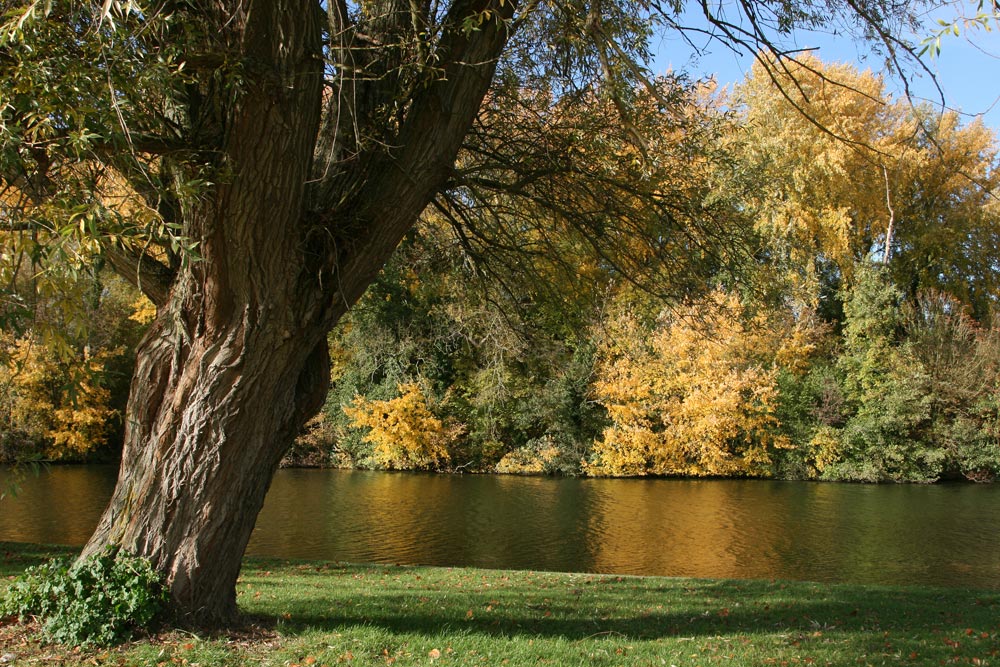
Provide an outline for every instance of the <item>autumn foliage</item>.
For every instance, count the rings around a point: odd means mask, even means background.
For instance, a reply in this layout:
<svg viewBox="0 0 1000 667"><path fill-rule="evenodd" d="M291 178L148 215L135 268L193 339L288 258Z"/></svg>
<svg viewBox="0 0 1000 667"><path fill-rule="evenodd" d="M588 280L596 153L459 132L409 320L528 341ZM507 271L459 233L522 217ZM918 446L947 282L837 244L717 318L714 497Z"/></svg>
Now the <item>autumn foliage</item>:
<svg viewBox="0 0 1000 667"><path fill-rule="evenodd" d="M608 476L744 476L869 481L991 480L1000 473L1000 333L995 306L1000 292L994 249L1000 241L998 142L993 130L890 98L880 76L806 57L774 81L759 67L731 93L669 77L657 81L657 96L636 94L632 127L606 128L617 113L608 99L560 99L548 89L498 99L484 112L458 171L488 155L490 166L463 173L461 191L428 210L366 293L330 336L333 385L324 410L289 461L369 468ZM75 331L48 301L35 303L26 335L4 334L0 392L5 448L20 442L33 457L78 458L94 451L116 429L121 355L157 313L152 304L132 292L100 296L134 331L93 336ZM70 279L84 304L89 282L80 276ZM7 248L29 266L31 247ZM12 269L4 281L26 280L30 271ZM49 334L62 327L66 341L60 347Z"/></svg>
<svg viewBox="0 0 1000 667"><path fill-rule="evenodd" d="M65 304L49 296L39 299L21 313L0 312L7 317L8 326L0 336L0 461L13 462L38 459L72 461L105 459L113 455L113 447L122 430L121 410L125 401L134 348L152 314L150 305L120 280L86 273L62 279L75 300Z"/></svg>
<svg viewBox="0 0 1000 667"><path fill-rule="evenodd" d="M419 384L410 382L398 386L399 396L391 400L373 401L358 396L353 405L343 409L354 427L369 429L364 439L374 444L373 457L377 466L392 469L438 469L447 465L450 458L449 447L461 433L461 429L447 424L433 415L425 395Z"/></svg>
<svg viewBox="0 0 1000 667"><path fill-rule="evenodd" d="M7 360L0 368L0 396L3 403L0 412L6 417L5 436L8 440L19 438L28 443L42 443L44 456L51 459L78 458L104 443L115 413L110 406L110 392L100 384L104 366L104 355L80 359L62 359L40 340L29 335L16 339L4 336Z"/></svg>
<svg viewBox="0 0 1000 667"><path fill-rule="evenodd" d="M594 447L593 460L586 470L593 475L675 475L758 476L770 474L773 451L793 445L776 429L778 359L793 361L808 354L809 346L801 344L800 336L790 334L795 325L780 326L763 315L748 319L736 297L717 291L695 303L659 314L650 331L633 312L624 311L609 323L603 338L598 375L594 385L595 397L606 407L611 423Z"/></svg>
<svg viewBox="0 0 1000 667"><path fill-rule="evenodd" d="M1000 473L996 346L993 304L1000 294L991 248L1000 236L995 135L978 122L963 126L955 114L938 115L889 98L879 76L805 57L783 92L758 68L734 93L721 97L708 86L685 99L690 115L671 109L660 118L663 141L649 141L651 154L676 146L644 169L639 151L559 124L559 104L527 116L525 108L494 110L529 134L538 121L556 125L566 143L551 155L585 154L611 174L622 163L635 169L634 179L655 178L663 193L663 245L678 262L644 284L641 272L623 272L615 256L588 255L587 239L558 231L573 211L562 204L553 215L498 189L474 238L451 237L447 216L430 215L407 241L334 340L337 398L328 402L327 419L335 425L354 393L365 396L346 411L356 427L364 406L367 434L360 444L340 425L337 445L349 465L477 470L527 474L746 476L872 481L926 481L959 476L984 481ZM388 430L420 423L418 404L438 421L463 426L464 434L442 449L412 434L394 441ZM709 227L672 228L700 207L728 226L717 238ZM604 230L628 248L630 220L614 219ZM577 183L561 180L557 196L572 199ZM439 422L427 421L407 433L440 431ZM638 116L652 137L656 113ZM400 385L418 380L423 399ZM541 182L520 183L518 193L533 192ZM486 233L504 234L499 245L487 245ZM502 254L506 269L488 262Z"/></svg>

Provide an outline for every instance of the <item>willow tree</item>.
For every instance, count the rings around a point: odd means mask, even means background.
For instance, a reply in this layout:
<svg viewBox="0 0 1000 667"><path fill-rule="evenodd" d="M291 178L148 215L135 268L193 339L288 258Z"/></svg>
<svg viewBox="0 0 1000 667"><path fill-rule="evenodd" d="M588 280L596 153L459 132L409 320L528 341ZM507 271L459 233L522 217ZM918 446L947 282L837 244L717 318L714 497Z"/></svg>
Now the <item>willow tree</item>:
<svg viewBox="0 0 1000 667"><path fill-rule="evenodd" d="M236 613L235 586L242 556L277 463L307 418L319 409L329 384L326 334L365 289L407 231L437 195L460 188L462 175L476 172L475 153L458 168L455 161L485 101L545 87L560 97L595 93L612 102L627 128L630 97L641 87L650 38L657 28L680 29L681 3L610 0L108 0L99 6L81 0L5 0L0 35L0 148L5 256L25 257L40 280L60 267L81 267L96 257L136 284L157 307L158 315L138 349L117 488L84 554L112 545L149 558L165 576L174 607L193 623L224 624ZM892 60L907 50L894 31L911 20L907 3L802 0L796 3L742 2L705 8L707 29L734 46L782 51L772 40L796 26L849 20L882 43ZM507 179L509 191L516 194L518 179Z"/></svg>

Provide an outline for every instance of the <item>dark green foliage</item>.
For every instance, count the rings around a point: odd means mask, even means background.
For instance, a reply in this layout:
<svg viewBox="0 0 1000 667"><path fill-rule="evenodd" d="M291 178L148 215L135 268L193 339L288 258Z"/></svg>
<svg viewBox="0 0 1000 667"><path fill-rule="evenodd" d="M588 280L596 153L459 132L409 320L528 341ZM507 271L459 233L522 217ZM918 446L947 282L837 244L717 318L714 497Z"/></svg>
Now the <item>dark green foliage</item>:
<svg viewBox="0 0 1000 667"><path fill-rule="evenodd" d="M430 223L419 226L407 239L366 294L335 331L331 339L334 382L324 410L325 432L334 440L335 462L360 467L378 467L371 455L371 446L340 409L361 395L369 400L389 400L397 396L400 383L419 382L429 393L436 418L462 426L464 433L450 448L450 469L466 471L490 471L509 452L559 449L560 455L546 464L544 473L577 474L587 449L603 427L603 409L589 399L595 345L583 335L567 335L571 322L583 334L587 315L586 311L558 312L559 305L531 295L527 286L508 285L509 292L482 281L454 247L449 247L447 233ZM575 306L586 302L587 295L576 294Z"/></svg>
<svg viewBox="0 0 1000 667"><path fill-rule="evenodd" d="M929 415L928 437L946 456L944 476L960 476L980 481L992 479L1000 470L1000 442L998 430L998 382L1000 378L1000 334L995 327L988 328L978 325L969 315L964 305L939 291L921 295L908 309L905 325L907 337L927 379Z"/></svg>
<svg viewBox="0 0 1000 667"><path fill-rule="evenodd" d="M774 454L775 464L774 476L784 479L815 479L822 473L826 463L814 444L817 434L824 429L839 429L846 421L848 408L844 394L842 376L828 356L819 358L804 374L798 374L783 370L778 374L778 385L780 397L776 416L780 424L780 430L795 446L791 449L776 450Z"/></svg>
<svg viewBox="0 0 1000 667"><path fill-rule="evenodd" d="M820 469L824 480L923 482L952 478L991 481L1000 469L1000 442L998 438L997 385L999 379L997 330L980 327L968 316L962 303L938 292L922 293L908 303L891 280L885 266L860 266L854 287L844 293L845 313L840 350L833 357L835 365L828 369L822 388L813 384L816 368L801 381L787 381L782 388L784 405L783 424L799 443L809 441L820 428L839 443L831 464ZM798 451L787 455L782 475L800 476L804 464Z"/></svg>
<svg viewBox="0 0 1000 667"><path fill-rule="evenodd" d="M0 616L18 616L22 621L29 617L38 617L44 621L43 634L51 641L71 645L112 645L128 640L136 630L147 628L165 611L167 599L160 577L147 560L108 550L72 564L66 560L56 559L28 569L7 591L0 603Z"/></svg>
<svg viewBox="0 0 1000 667"><path fill-rule="evenodd" d="M944 463L942 453L929 445L923 437L929 415L928 379L910 344L904 340L902 301L900 293L890 281L883 266L864 264L858 269L856 285L845 297L845 319L842 352L837 362L844 378L844 393L852 412L841 432L841 460L824 473L824 477L862 481L933 481L941 475Z"/></svg>

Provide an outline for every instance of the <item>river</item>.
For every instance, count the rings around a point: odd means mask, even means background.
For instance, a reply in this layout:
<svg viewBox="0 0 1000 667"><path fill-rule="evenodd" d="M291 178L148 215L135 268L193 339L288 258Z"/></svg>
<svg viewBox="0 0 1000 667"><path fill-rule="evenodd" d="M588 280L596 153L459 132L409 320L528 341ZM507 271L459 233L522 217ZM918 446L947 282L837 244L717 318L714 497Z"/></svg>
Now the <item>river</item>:
<svg viewBox="0 0 1000 667"><path fill-rule="evenodd" d="M749 480L693 480L569 479L482 475L461 476L328 470L282 470L277 473L247 551L254 555L345 561L722 578L768 578L876 584L919 584L1000 589L1000 485L979 486L962 484L873 486ZM98 466L54 466L20 480L18 495L0 500L0 540L81 545L90 534L113 488L115 469ZM0 470L0 490L7 486L11 473Z"/></svg>

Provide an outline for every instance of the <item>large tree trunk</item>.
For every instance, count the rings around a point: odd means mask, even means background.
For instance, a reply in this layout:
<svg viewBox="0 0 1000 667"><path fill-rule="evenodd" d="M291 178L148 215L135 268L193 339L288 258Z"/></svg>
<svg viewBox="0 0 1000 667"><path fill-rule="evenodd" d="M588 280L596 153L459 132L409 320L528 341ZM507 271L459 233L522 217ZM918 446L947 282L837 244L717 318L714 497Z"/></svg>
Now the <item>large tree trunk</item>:
<svg viewBox="0 0 1000 667"><path fill-rule="evenodd" d="M321 406L328 383L326 335L335 317L329 291L311 273L317 263L307 252L303 204L319 119L323 75L318 14L310 2L254 2L242 28L246 78L226 117L223 152L228 172L207 201L195 202L185 217L185 231L199 241L202 258L182 268L140 348L126 416L126 436L119 479L112 500L83 554L114 545L150 559L166 577L173 604L192 624L219 624L235 615L235 587L240 561L276 466L305 420Z"/></svg>
<svg viewBox="0 0 1000 667"><path fill-rule="evenodd" d="M358 162L369 170L350 201L322 209L307 190L319 126L324 68L321 50L320 7L311 0L254 0L235 3L219 24L235 34L227 43L241 52L239 95L220 101L220 149L213 155L219 179L209 197L192 201L184 214L185 233L198 241L202 258L182 268L168 288L145 290L149 296L163 295L156 321L140 346L126 417L125 445L117 489L83 555L114 546L148 558L165 575L173 606L187 624L216 625L231 622L236 612L235 585L244 551L277 464L306 420L322 406L329 380L326 335L348 306L356 300L445 179L488 86L507 34L499 23L470 35L457 19L490 6L512 12L510 0L459 0L453 34L442 42L439 53L453 56L443 75L416 95L393 150Z"/></svg>
<svg viewBox="0 0 1000 667"><path fill-rule="evenodd" d="M166 576L173 605L192 624L215 625L232 620L235 613L235 585L243 553L275 468L306 417L321 406L327 382L325 328L314 327L291 334L278 323L261 321L268 313L243 308L220 334L185 340L183 334L161 318L141 348L128 411L128 434L118 483L111 503L84 553L112 544L151 559Z"/></svg>

